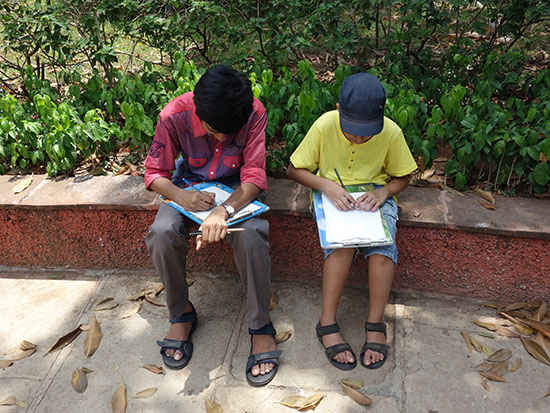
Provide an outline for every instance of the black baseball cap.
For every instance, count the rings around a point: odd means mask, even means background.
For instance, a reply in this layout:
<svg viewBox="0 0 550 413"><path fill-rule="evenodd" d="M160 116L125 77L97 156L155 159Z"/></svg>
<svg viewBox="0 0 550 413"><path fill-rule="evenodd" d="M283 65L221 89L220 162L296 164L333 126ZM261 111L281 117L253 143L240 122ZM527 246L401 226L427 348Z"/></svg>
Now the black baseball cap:
<svg viewBox="0 0 550 413"><path fill-rule="evenodd" d="M386 93L380 81L374 76L366 72L362 72L346 77L342 83L339 96L339 103L340 125L342 130L347 133L357 136L372 136L381 132L384 124L384 109L386 98Z"/></svg>

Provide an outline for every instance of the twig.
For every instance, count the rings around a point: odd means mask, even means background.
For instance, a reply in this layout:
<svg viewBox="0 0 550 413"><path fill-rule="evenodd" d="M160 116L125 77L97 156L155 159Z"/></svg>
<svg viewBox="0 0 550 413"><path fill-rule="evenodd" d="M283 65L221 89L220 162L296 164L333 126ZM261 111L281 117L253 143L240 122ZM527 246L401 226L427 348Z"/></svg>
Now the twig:
<svg viewBox="0 0 550 413"><path fill-rule="evenodd" d="M514 168L515 164L517 160L517 156L515 157L514 157L510 170L510 172L507 181L507 185L508 191L510 188L510 181Z"/></svg>
<svg viewBox="0 0 550 413"><path fill-rule="evenodd" d="M127 73L132 63L136 46L137 46L138 41L134 41L131 52L130 51L130 56L127 63L124 73Z"/></svg>
<svg viewBox="0 0 550 413"><path fill-rule="evenodd" d="M495 179L493 186L493 190L495 190L496 191L498 183L498 179L501 167L505 153L505 151L503 151L503 153L499 162Z"/></svg>

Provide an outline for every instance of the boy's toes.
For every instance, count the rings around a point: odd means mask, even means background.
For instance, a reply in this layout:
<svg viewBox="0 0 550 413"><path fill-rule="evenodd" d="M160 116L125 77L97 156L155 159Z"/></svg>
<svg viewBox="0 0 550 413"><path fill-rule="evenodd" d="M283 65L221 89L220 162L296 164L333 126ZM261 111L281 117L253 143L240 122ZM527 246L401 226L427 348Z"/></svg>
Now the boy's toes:
<svg viewBox="0 0 550 413"><path fill-rule="evenodd" d="M176 350L174 354L173 352L173 356L174 360L178 361L179 360L183 357L183 355L178 349L177 352Z"/></svg>
<svg viewBox="0 0 550 413"><path fill-rule="evenodd" d="M252 367L251 372L253 376L258 376L260 373L260 369L259 365L256 365Z"/></svg>
<svg viewBox="0 0 550 413"><path fill-rule="evenodd" d="M346 356L346 362L351 364L352 363L355 361L353 356L351 352L347 351L345 352Z"/></svg>

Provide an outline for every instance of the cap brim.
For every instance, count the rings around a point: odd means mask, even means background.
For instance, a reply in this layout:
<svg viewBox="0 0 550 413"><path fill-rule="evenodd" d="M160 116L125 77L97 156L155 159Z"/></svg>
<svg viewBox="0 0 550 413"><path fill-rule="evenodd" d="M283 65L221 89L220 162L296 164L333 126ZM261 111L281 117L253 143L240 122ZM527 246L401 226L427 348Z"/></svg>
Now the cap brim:
<svg viewBox="0 0 550 413"><path fill-rule="evenodd" d="M384 118L377 119L372 121L366 121L360 122L354 121L347 119L340 112L340 123L342 131L355 136L373 136L378 134L382 131L384 124Z"/></svg>

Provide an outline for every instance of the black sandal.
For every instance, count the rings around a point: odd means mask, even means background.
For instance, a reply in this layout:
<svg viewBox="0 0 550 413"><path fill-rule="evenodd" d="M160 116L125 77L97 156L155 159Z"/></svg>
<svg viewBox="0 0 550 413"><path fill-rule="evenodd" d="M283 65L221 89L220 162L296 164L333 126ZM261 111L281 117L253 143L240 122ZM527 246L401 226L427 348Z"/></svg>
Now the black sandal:
<svg viewBox="0 0 550 413"><path fill-rule="evenodd" d="M384 364L386 360L389 347L387 344L379 343L370 343L367 341L364 342L361 353L361 363L365 368L372 369L376 369L380 367ZM371 331L384 333L385 338L386 336L386 324L383 322L371 323L367 321L365 324L365 330L367 334L369 330ZM367 350L371 350L380 353L384 355L383 359L371 364L367 365L364 362L364 356Z"/></svg>
<svg viewBox="0 0 550 413"><path fill-rule="evenodd" d="M337 333L341 330L340 329L337 323L330 325L325 326L321 326L319 322L316 326L316 333L319 340L325 351L327 358L332 365L341 370L351 370L356 367L357 363L357 359L351 347L348 343L342 343L327 347L325 347L322 341L322 337L326 335ZM338 354L345 351L350 351L352 354L354 359L354 363L341 363L333 358Z"/></svg>
<svg viewBox="0 0 550 413"><path fill-rule="evenodd" d="M280 350L259 353L257 354L252 354L253 344L253 335L270 335L275 336L276 332L271 322L260 329L255 330L249 329L249 333L251 336L251 341L250 354L247 361L246 371L245 372L248 383L252 386L259 387L267 385L276 375L279 365L279 358L281 354ZM259 374L255 376L251 373L251 369L260 363L270 363L274 365L273 369L268 373L263 375Z"/></svg>
<svg viewBox="0 0 550 413"><path fill-rule="evenodd" d="M161 346L160 353L162 355L163 361L167 368L177 370L186 367L191 359L193 352L193 344L191 341L192 334L196 328L198 323L197 314L194 307L191 312L184 313L180 316L170 320L170 323L182 323L191 322L192 324L190 332L187 340L165 339L161 341L157 341L157 345ZM165 353L167 349L179 350L183 355L181 359L177 360Z"/></svg>

